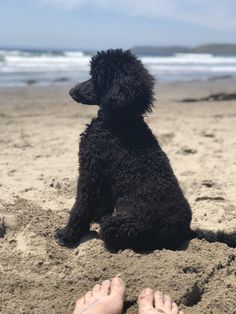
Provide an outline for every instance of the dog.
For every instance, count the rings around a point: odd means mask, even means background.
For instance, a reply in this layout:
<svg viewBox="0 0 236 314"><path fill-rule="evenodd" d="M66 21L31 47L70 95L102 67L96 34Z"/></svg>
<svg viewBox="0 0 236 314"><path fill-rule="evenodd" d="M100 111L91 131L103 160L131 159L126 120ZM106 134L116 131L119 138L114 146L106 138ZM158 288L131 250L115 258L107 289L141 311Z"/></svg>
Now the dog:
<svg viewBox="0 0 236 314"><path fill-rule="evenodd" d="M97 117L93 119L81 136L79 152L79 174L76 199L67 224L63 229L57 230L56 237L59 244L70 247L78 244L82 236L89 231L91 222L96 222L100 224L100 237L104 242L107 249L115 251L128 248L138 251L147 251L157 249L177 249L186 241L198 236L200 238L208 238L212 241L216 241L221 235L221 240L225 240L221 233L216 235L210 232L192 231L190 227L192 216L191 208L182 191L174 174L167 156L161 148L157 140L145 122L143 117L152 112L154 100L154 78L137 58L129 50L111 49L106 51L99 52L92 59L91 64L90 79L77 85L70 90L70 96L77 102L88 105L95 105L99 107Z"/></svg>

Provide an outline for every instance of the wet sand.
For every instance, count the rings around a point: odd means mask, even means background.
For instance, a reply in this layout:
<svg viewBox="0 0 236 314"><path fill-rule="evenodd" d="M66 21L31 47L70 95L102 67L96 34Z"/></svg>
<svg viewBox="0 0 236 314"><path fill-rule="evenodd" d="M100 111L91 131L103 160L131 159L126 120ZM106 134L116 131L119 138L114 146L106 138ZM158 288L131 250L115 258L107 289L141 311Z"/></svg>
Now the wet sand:
<svg viewBox="0 0 236 314"><path fill-rule="evenodd" d="M63 225L66 221L75 196L78 161L78 147L79 135L97 111L97 107L83 106L75 103L68 96L69 85L53 87L0 88L0 231L6 228L6 234L0 241L0 313L6 314L19 313L71 313L76 298L92 287L95 283L118 274L125 280L128 288L125 305L126 314L136 313L137 294L143 288L148 286L169 293L186 313L220 313L236 313L236 250L219 243L211 244L204 240L193 240L178 251L163 250L141 255L128 250L113 254L106 251L96 234L92 233L83 238L83 243L75 249L62 248L54 240L55 229ZM202 98L212 93L225 92L235 92L236 80L226 79L217 81L161 84L157 88L157 102L153 113L146 120L167 154L174 170L193 211L192 228L199 227L214 230L236 230L236 101L181 103L181 99L190 97Z"/></svg>

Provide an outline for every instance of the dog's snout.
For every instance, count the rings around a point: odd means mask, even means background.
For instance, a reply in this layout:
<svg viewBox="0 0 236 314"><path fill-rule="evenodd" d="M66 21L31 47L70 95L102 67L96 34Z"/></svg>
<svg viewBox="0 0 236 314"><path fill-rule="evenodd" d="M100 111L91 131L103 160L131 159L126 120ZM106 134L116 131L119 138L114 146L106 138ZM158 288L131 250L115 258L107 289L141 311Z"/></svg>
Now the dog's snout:
<svg viewBox="0 0 236 314"><path fill-rule="evenodd" d="M69 91L69 95L77 102L84 104L90 105L94 105L97 104L97 98L95 92L94 94L93 86L91 78L90 80L80 83L75 86Z"/></svg>
<svg viewBox="0 0 236 314"><path fill-rule="evenodd" d="M69 94L73 99L73 95L75 94L75 88L74 87L70 89Z"/></svg>
<svg viewBox="0 0 236 314"><path fill-rule="evenodd" d="M79 84L70 89L69 94L72 98L74 100L77 102L81 102L83 99L84 98L80 95Z"/></svg>
<svg viewBox="0 0 236 314"><path fill-rule="evenodd" d="M70 89L69 94L72 95L74 91L74 87Z"/></svg>

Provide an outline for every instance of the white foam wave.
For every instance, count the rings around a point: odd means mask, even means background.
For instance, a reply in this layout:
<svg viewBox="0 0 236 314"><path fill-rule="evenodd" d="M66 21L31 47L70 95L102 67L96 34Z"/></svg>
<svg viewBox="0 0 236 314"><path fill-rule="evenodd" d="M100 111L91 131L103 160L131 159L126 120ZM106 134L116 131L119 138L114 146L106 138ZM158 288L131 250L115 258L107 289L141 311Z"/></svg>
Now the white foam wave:
<svg viewBox="0 0 236 314"><path fill-rule="evenodd" d="M89 65L90 57L85 55L81 52L68 52L63 55L44 54L38 55L39 54L26 53L20 54L16 51L12 51L5 53L1 53L0 56L3 56L4 58L0 63L0 72L5 73L39 72L60 71L64 71L81 70L85 71L89 69Z"/></svg>
<svg viewBox="0 0 236 314"><path fill-rule="evenodd" d="M80 51L75 52L77 51L66 51L64 52L65 56L72 57L83 57L84 55L84 53Z"/></svg>
<svg viewBox="0 0 236 314"><path fill-rule="evenodd" d="M230 64L228 65L235 64L236 66L236 57L228 57L214 56L210 54L177 54L173 56L167 56L147 57L143 57L141 58L144 64L150 65L163 64L170 64L168 65L177 64L187 65L190 64L207 64L211 65L215 64L219 65Z"/></svg>

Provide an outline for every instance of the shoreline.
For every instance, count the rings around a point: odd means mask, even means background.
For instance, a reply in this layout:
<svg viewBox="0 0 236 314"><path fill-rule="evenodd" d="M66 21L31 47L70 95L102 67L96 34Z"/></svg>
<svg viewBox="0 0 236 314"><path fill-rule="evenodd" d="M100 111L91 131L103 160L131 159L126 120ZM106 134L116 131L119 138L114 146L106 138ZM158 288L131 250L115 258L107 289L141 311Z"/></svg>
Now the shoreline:
<svg viewBox="0 0 236 314"><path fill-rule="evenodd" d="M65 85L73 85L77 83L77 81L68 76L64 75L59 75L51 79L45 80L34 77L22 80L17 83L4 83L0 81L0 90L6 88L25 88L33 86L44 87L59 87ZM202 78L198 77L192 78L187 76L181 79L174 79L170 78L172 74L168 74L165 79L163 78L155 78L156 84L183 84L194 83L199 82L200 83L207 82L205 83L219 81L221 82L224 81L236 81L236 75L225 74L219 75L213 75L208 77ZM80 81L86 80L90 76L83 76L83 79L80 79ZM3 76L2 79L3 82Z"/></svg>

